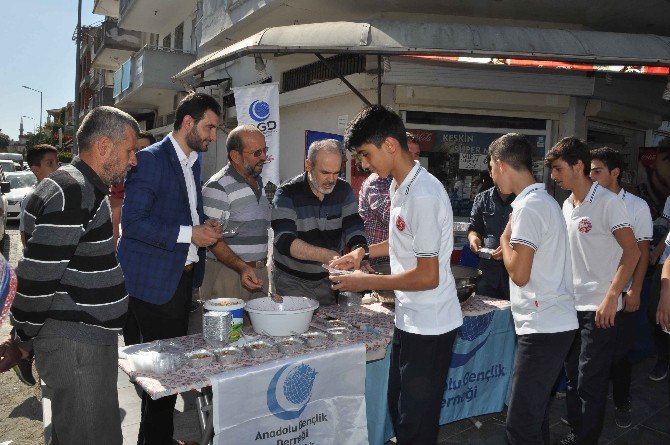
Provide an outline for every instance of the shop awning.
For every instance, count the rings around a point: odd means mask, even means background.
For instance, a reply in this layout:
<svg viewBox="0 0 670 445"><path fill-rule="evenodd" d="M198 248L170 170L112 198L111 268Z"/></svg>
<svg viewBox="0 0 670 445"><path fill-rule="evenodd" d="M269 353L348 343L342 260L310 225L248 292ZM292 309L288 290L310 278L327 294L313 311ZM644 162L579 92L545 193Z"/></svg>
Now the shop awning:
<svg viewBox="0 0 670 445"><path fill-rule="evenodd" d="M670 37L646 34L633 34L575 30L474 25L447 23L428 23L385 21L375 21L369 23L347 22L331 22L285 26L268 28L243 40L199 59L174 76L174 80L201 74L207 69L247 55L262 54L266 57L297 53L384 55L427 55L436 56L505 58L560 61L598 65L627 65L670 66Z"/></svg>

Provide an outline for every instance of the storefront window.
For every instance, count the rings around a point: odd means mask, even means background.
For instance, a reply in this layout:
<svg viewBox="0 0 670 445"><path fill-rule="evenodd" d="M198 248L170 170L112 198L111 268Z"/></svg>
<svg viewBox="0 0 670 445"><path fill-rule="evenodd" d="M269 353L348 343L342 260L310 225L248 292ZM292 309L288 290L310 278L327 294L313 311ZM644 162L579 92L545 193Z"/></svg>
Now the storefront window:
<svg viewBox="0 0 670 445"><path fill-rule="evenodd" d="M479 192L491 186L488 180L488 170L486 159L489 145L497 138L506 133L513 132L524 134L535 148L533 155L533 173L537 181L542 182L544 173L543 160L547 144L547 124L546 120L518 119L507 117L460 115L442 113L406 112L407 129L420 140L421 154L421 163L442 182L450 197L455 218L462 221L469 217L474 197Z"/></svg>

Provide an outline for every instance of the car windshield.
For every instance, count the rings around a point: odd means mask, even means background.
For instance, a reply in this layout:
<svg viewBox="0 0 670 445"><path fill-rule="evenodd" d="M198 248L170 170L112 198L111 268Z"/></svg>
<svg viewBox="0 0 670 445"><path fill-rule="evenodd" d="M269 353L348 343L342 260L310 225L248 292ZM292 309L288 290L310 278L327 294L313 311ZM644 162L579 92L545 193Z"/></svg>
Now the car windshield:
<svg viewBox="0 0 670 445"><path fill-rule="evenodd" d="M13 172L15 171L15 167L13 162L8 160L0 160L0 168L1 168L3 172Z"/></svg>
<svg viewBox="0 0 670 445"><path fill-rule="evenodd" d="M36 177L32 174L23 174L21 175L7 175L7 179L10 184L11 189L15 189L20 188L33 186L36 182Z"/></svg>

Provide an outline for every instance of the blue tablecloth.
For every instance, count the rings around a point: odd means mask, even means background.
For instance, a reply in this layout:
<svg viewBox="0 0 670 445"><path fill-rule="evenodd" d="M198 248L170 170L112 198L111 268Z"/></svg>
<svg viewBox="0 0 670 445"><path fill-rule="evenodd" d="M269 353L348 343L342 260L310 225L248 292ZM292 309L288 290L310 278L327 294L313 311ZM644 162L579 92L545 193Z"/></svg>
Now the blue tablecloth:
<svg viewBox="0 0 670 445"><path fill-rule="evenodd" d="M440 419L440 425L470 417L501 411L509 395L516 342L511 313L509 309L491 311L477 316L465 316L463 325L459 330L453 350L452 362L449 371ZM368 422L368 436L370 445L382 445L394 435L388 413L387 402L388 373L391 346L389 345L385 358L366 364L366 406Z"/></svg>

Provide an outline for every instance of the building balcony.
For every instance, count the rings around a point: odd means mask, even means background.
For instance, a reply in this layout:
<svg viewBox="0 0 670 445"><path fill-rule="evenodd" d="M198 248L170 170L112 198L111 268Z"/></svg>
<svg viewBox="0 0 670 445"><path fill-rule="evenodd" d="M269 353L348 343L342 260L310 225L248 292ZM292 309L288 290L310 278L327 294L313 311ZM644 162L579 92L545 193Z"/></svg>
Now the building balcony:
<svg viewBox="0 0 670 445"><path fill-rule="evenodd" d="M113 89L112 85L107 87L104 87L99 90L95 92L91 100L92 107L105 106L114 106Z"/></svg>
<svg viewBox="0 0 670 445"><path fill-rule="evenodd" d="M195 9L197 5L197 0L120 0L120 5L119 24L122 28L154 33L161 33L167 28L171 28L175 21L180 21L184 18L189 16Z"/></svg>
<svg viewBox="0 0 670 445"><path fill-rule="evenodd" d="M92 13L96 14L115 18L119 18L119 0L95 0Z"/></svg>
<svg viewBox="0 0 670 445"><path fill-rule="evenodd" d="M182 51L149 46L145 46L122 65L114 74L114 97L116 106L128 111L155 109L159 103L172 105L175 93L183 90L183 86L172 81L171 77L190 64L196 59L194 54Z"/></svg>
<svg viewBox="0 0 670 445"><path fill-rule="evenodd" d="M130 31L119 27L116 20L112 19L106 19L97 30L94 43L94 55L92 61L92 67L115 70L135 52L141 49L142 33L138 31Z"/></svg>

